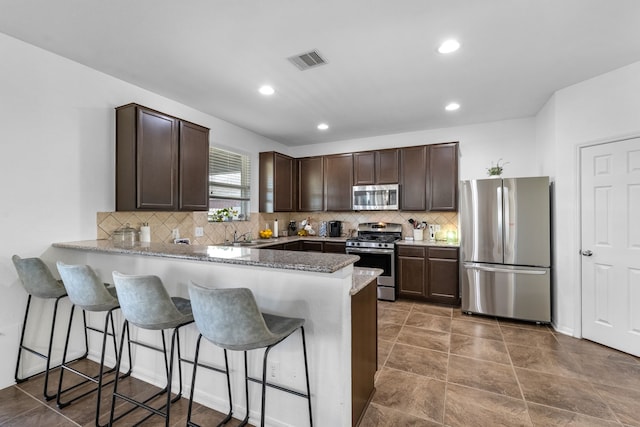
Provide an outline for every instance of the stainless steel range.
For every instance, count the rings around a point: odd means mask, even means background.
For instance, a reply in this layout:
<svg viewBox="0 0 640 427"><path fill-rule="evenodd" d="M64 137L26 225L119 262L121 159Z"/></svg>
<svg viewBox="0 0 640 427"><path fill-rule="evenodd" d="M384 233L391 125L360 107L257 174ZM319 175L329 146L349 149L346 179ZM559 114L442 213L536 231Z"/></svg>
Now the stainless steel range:
<svg viewBox="0 0 640 427"><path fill-rule="evenodd" d="M360 260L354 264L359 267L380 268L384 272L377 278L378 294L378 299L391 301L395 301L396 297L395 284L395 242L401 239L402 229L402 224L377 222L375 223L362 223L357 226L357 237L348 239L346 243L346 253L360 256Z"/></svg>

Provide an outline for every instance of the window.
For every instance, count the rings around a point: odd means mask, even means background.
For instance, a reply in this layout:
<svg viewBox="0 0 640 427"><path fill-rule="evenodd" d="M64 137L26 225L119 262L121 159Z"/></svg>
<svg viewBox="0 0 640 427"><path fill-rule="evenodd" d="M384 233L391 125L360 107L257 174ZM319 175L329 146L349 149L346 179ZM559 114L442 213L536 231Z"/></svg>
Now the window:
<svg viewBox="0 0 640 427"><path fill-rule="evenodd" d="M250 156L210 147L209 154L209 221L220 221L227 220L227 215L236 220L248 220L250 205Z"/></svg>

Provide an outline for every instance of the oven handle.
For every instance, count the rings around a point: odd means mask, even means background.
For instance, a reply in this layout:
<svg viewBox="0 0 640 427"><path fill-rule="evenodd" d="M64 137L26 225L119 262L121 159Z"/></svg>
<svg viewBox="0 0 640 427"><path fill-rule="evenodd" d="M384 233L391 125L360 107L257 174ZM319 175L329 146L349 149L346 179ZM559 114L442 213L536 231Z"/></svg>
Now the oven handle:
<svg viewBox="0 0 640 427"><path fill-rule="evenodd" d="M394 249L390 249L370 248L357 248L347 247L346 249L346 253L349 254L356 254L360 253L365 254L394 254Z"/></svg>

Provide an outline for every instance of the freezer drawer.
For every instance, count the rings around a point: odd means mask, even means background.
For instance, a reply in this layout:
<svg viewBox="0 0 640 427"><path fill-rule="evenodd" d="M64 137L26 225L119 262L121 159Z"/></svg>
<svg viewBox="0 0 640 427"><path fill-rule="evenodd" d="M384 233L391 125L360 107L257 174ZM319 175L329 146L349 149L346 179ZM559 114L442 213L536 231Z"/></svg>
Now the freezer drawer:
<svg viewBox="0 0 640 427"><path fill-rule="evenodd" d="M465 262L462 267L462 311L532 321L547 323L551 321L550 297L550 268L520 267Z"/></svg>

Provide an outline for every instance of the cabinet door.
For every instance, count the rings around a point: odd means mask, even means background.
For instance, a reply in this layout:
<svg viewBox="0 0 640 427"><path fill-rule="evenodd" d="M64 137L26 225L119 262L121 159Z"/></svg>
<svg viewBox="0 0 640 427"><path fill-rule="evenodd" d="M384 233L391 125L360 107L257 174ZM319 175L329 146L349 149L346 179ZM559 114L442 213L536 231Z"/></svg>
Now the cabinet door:
<svg viewBox="0 0 640 427"><path fill-rule="evenodd" d="M284 243L284 250L287 250L296 251L300 250L300 241L296 241L294 242L290 242Z"/></svg>
<svg viewBox="0 0 640 427"><path fill-rule="evenodd" d="M425 251L425 247L416 247L398 246L397 251L398 255L397 259L398 263L398 280L399 294L412 297L423 297L425 293L425 281L427 278L426 272Z"/></svg>
<svg viewBox="0 0 640 427"><path fill-rule="evenodd" d="M307 240L300 242L300 250L305 251L323 252L323 242L311 241L305 241Z"/></svg>
<svg viewBox="0 0 640 427"><path fill-rule="evenodd" d="M427 151L426 146L419 146L415 147L408 147L400 149L401 158L400 162L401 174L401 197L400 202L401 206L401 210L414 210L412 211L426 210L426 155Z"/></svg>
<svg viewBox="0 0 640 427"><path fill-rule="evenodd" d="M427 146L429 150L428 157L428 210L433 211L457 211L458 189L458 143L448 143Z"/></svg>
<svg viewBox="0 0 640 427"><path fill-rule="evenodd" d="M325 156L324 161L325 170L324 177L325 185L324 189L325 195L325 210L330 211L346 211L351 210L352 202L353 170L353 158L351 153L337 155Z"/></svg>
<svg viewBox="0 0 640 427"><path fill-rule="evenodd" d="M295 163L293 158L278 153L274 153L274 186L273 190L274 208L274 212L290 212L295 210Z"/></svg>
<svg viewBox="0 0 640 427"><path fill-rule="evenodd" d="M414 257L398 256L398 264L399 278L398 282L399 286L399 294L406 296L424 296L424 285L426 276L425 267L425 261L423 257Z"/></svg>
<svg viewBox="0 0 640 427"><path fill-rule="evenodd" d="M323 164L323 157L310 157L306 158L298 159L298 211L323 211L323 206L324 196L323 191L324 187Z"/></svg>
<svg viewBox="0 0 640 427"><path fill-rule="evenodd" d="M262 248L266 249L279 250L284 250L284 244L274 244L276 245L272 245L264 247Z"/></svg>
<svg viewBox="0 0 640 427"><path fill-rule="evenodd" d="M179 169L180 173L179 186L179 209L191 211L204 211L208 210L209 194L209 129L187 122L180 121L180 142Z"/></svg>
<svg viewBox="0 0 640 427"><path fill-rule="evenodd" d="M459 304L459 274L458 251L456 248L429 248L428 255L428 283L426 296L432 301L455 305Z"/></svg>
<svg viewBox="0 0 640 427"><path fill-rule="evenodd" d="M338 253L345 254L346 252L346 244L342 242L331 242L328 241L324 242L324 252L327 253Z"/></svg>
<svg viewBox="0 0 640 427"><path fill-rule="evenodd" d="M150 110L138 107L137 150L137 186L136 190L137 198L136 209L176 210L178 202L178 177L177 173L178 161L178 119Z"/></svg>
<svg viewBox="0 0 640 427"><path fill-rule="evenodd" d="M392 149L388 150L383 150L376 152L376 184L397 184L399 181L399 157L397 149Z"/></svg>
<svg viewBox="0 0 640 427"><path fill-rule="evenodd" d="M374 151L368 151L370 152L353 153L354 185L372 185L376 183L376 172L375 168L376 162L376 156Z"/></svg>

